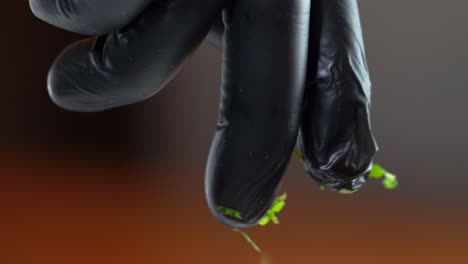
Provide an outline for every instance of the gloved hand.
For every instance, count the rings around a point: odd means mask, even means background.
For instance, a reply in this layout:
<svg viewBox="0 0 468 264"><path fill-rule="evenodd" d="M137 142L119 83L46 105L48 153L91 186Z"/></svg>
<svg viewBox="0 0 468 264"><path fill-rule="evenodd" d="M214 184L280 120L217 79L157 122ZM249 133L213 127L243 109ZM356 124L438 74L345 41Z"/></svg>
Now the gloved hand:
<svg viewBox="0 0 468 264"><path fill-rule="evenodd" d="M369 104L370 90L357 11L356 0L180 0L96 1L93 5L84 0L29 0L33 12L47 22L74 32L104 35L75 43L64 51L53 64L48 76L48 89L53 102L64 108L77 111L98 111L141 101L153 95L167 83L184 60L201 42L224 8L223 71L220 117L208 160L206 175L206 194L210 209L222 223L235 227L244 227L256 224L268 209L278 192L279 184L295 145L300 126L300 140L304 153L307 170L324 186L333 190L355 190L363 184L376 148L369 125ZM218 208L230 208L240 213L234 216L225 214ZM221 36L223 29L217 31L213 31L213 36Z"/></svg>
<svg viewBox="0 0 468 264"><path fill-rule="evenodd" d="M52 24L71 31L84 34L100 34L101 36L86 39L73 44L63 51L53 64L48 77L48 88L50 96L55 103L63 108L76 111L97 111L139 102L157 93L174 75L182 63L197 47L201 43L228 0L205 0L201 1L185 0L96 0L92 1L82 0L29 0L30 6L36 16Z"/></svg>

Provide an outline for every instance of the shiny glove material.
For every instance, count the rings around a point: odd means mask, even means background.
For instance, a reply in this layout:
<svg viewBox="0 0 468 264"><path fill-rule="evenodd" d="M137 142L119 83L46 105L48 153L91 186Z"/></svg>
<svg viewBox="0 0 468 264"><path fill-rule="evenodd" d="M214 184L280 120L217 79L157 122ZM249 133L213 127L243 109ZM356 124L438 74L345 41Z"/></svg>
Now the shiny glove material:
<svg viewBox="0 0 468 264"><path fill-rule="evenodd" d="M138 102L150 97L159 91L174 75L182 63L199 45L203 40L214 22L218 17L224 4L225 0L205 0L203 4L190 0L166 0L152 2L133 22L117 32L95 38L86 39L73 44L62 52L51 67L48 78L48 87L50 96L55 103L61 107L70 110L86 112L91 111L98 111Z"/></svg>
<svg viewBox="0 0 468 264"><path fill-rule="evenodd" d="M357 2L356 0L312 0L311 9L310 31L307 73L307 86L305 90L300 132L298 141L304 155L305 167L309 174L325 188L333 191L350 192L354 191L361 187L365 182L372 163L372 157L378 149L371 130L369 113L371 90L371 86L366 62ZM211 31L209 40L218 47L222 49L222 24L218 22Z"/></svg>
<svg viewBox="0 0 468 264"><path fill-rule="evenodd" d="M301 125L300 140L305 159L305 167L309 174L323 186L328 189L336 191L355 191L364 184L372 162L372 157L378 149L371 131L369 114L371 86L366 62L357 2L356 0L317 0L312 2L311 28L310 33L307 86L304 100L305 104Z"/></svg>
<svg viewBox="0 0 468 264"><path fill-rule="evenodd" d="M147 7L153 0L60 0L29 0L30 7L33 13L39 18L50 24L72 32L88 35L100 35L107 34L120 29L129 23Z"/></svg>
<svg viewBox="0 0 468 264"><path fill-rule="evenodd" d="M36 16L53 25L81 34L100 35L74 43L61 53L51 67L48 77L48 90L51 98L59 106L69 110L86 112L104 110L139 102L155 94L169 82L183 62L198 46L212 29L208 37L216 46L223 46L223 70L219 119L207 162L205 188L209 208L219 221L231 227L248 227L256 224L269 208L277 195L284 172L297 140L304 153L306 171L325 188L336 191L354 191L364 183L377 147L371 130L369 114L370 98L370 85L356 0L160 0L108 1L66 0L30 0L31 9ZM230 209L236 215L226 215L220 208ZM223 10L223 20L218 19Z"/></svg>
<svg viewBox="0 0 468 264"><path fill-rule="evenodd" d="M220 221L231 226L242 227L253 225L266 213L277 193L278 187L296 142L299 125L306 69L310 0L237 0L224 12L225 32L225 45L223 55L223 72L220 117L208 160L206 175L206 193L210 208ZM234 209L240 213L242 219L233 218L217 211L216 206Z"/></svg>

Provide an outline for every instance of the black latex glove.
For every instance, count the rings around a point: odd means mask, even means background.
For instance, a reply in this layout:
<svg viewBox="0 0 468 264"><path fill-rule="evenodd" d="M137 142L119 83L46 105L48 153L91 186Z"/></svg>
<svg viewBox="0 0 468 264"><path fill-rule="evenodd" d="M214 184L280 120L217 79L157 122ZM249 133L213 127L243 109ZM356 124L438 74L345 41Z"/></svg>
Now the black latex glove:
<svg viewBox="0 0 468 264"><path fill-rule="evenodd" d="M365 56L364 47L358 9L357 0L311 0L310 36L308 49L307 82L304 97L304 103L299 136L299 144L303 154L305 169L326 189L343 192L354 192L364 184L372 164L372 157L378 149L371 131L369 110L370 104L371 86ZM219 20L208 37L212 43L219 47L223 32L223 22Z"/></svg>
<svg viewBox="0 0 468 264"><path fill-rule="evenodd" d="M312 42L308 45L310 13L310 0L214 0L94 1L101 3L89 5L87 0L50 1L30 0L31 7L37 16L54 25L80 33L104 35L79 42L66 49L54 63L49 73L48 88L53 102L64 108L77 111L98 111L141 101L156 93L169 81L178 67L203 39L223 8L226 28L224 39L222 91L220 117L207 165L206 180L206 193L210 208L220 221L231 226L242 227L256 224L270 206L277 193L278 187L296 141L302 112L302 135L309 173L318 168L330 180L361 177L365 170L359 170L359 176L344 171L337 177L323 166L324 158L337 156L333 152L338 142L348 141L346 154L360 150L350 138L361 137L356 128L361 119L344 120L338 117L332 122L336 113L330 106L351 110L364 108L365 112L361 117L368 121L368 86L349 86L355 92L343 91L349 85L339 85L343 90L337 94L361 94L358 100L331 95L339 82L331 78L329 85L318 85L316 70L306 71L307 49L309 45L309 68L324 60L310 51L318 51L313 45L324 42L318 33L325 24L312 18ZM316 124L323 125L323 131L335 131L332 137L325 137L323 150L314 147L324 134L317 132ZM234 209L240 213L241 217L230 217L217 210L217 206ZM344 18L343 29L330 37L342 42L342 33L360 32L348 29ZM311 83L307 89L305 106L302 110L306 73ZM359 37L355 45L337 44L336 48L362 47ZM332 161L332 165L349 164L340 161L350 153ZM344 58L335 62L339 70L347 63ZM341 17L329 17L332 24L341 23ZM324 10L314 7L313 14L321 14ZM334 61L335 51L331 50L329 60ZM344 51L344 55L355 56L353 52ZM361 66L355 73L367 72ZM316 105L325 104L316 110ZM313 175L323 180L322 175ZM349 12L342 12L346 18Z"/></svg>
<svg viewBox="0 0 468 264"><path fill-rule="evenodd" d="M310 0L236 0L224 13L224 22L226 29L224 36L222 93L221 100L220 118L208 161L206 176L206 192L210 207L220 220L232 226L243 226L254 225L266 213L277 194L277 189L296 142L300 118L306 71ZM215 210L216 205L240 211L242 219L230 218Z"/></svg>
<svg viewBox="0 0 468 264"><path fill-rule="evenodd" d="M359 16L357 0L312 0L311 31L309 46L309 57L307 79L307 86L304 100L305 104L301 125L300 140L305 160L305 167L309 174L327 189L338 191L353 192L363 185L371 168L373 156L378 149L371 130L369 109L370 105L371 87L365 55L361 26Z"/></svg>
<svg viewBox="0 0 468 264"><path fill-rule="evenodd" d="M30 5L35 15L52 24L71 31L86 34L103 34L99 37L89 38L75 43L65 49L53 64L48 77L48 90L53 101L62 108L78 111L98 111L142 101L158 92L174 75L181 64L201 43L228 0L205 0L201 1L185 0L93 0L30 0Z"/></svg>

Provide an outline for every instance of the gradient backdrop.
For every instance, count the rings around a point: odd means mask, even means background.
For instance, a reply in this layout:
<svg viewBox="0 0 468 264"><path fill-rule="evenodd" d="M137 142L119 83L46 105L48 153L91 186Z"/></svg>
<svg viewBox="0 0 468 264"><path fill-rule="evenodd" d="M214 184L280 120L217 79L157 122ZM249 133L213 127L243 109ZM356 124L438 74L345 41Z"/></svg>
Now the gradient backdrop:
<svg viewBox="0 0 468 264"><path fill-rule="evenodd" d="M100 113L87 114L67 112L54 106L48 98L46 90L47 70L57 53L68 44L82 37L49 26L33 17L28 8L27 1L0 1L2 31L0 49L1 54L0 139L0 263L10 264L139 263L442 263L468 263L468 124L467 120L468 76L468 24L466 17L468 2L452 0L375 1L361 0L361 13L373 83L373 125L381 150L375 160L400 176L401 188L391 192L384 190L378 182L371 182L356 195L346 196L320 191L317 185L305 174L297 160L293 158L282 188L289 193L288 206L280 216L282 223L278 226L250 229L249 233L264 250L264 256L257 255L241 236L218 224L205 206L203 182L205 162L216 123L220 78L220 52L206 43L194 54L177 77L158 95L143 103Z"/></svg>

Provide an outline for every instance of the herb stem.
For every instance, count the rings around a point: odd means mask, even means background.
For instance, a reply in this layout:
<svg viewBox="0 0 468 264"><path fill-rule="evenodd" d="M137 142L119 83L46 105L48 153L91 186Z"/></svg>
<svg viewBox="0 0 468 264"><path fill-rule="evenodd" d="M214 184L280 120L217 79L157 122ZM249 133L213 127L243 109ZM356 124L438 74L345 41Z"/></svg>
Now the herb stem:
<svg viewBox="0 0 468 264"><path fill-rule="evenodd" d="M233 231L240 233L254 249L256 251L259 253L263 252L261 250L255 242L243 231L237 228L233 228Z"/></svg>

